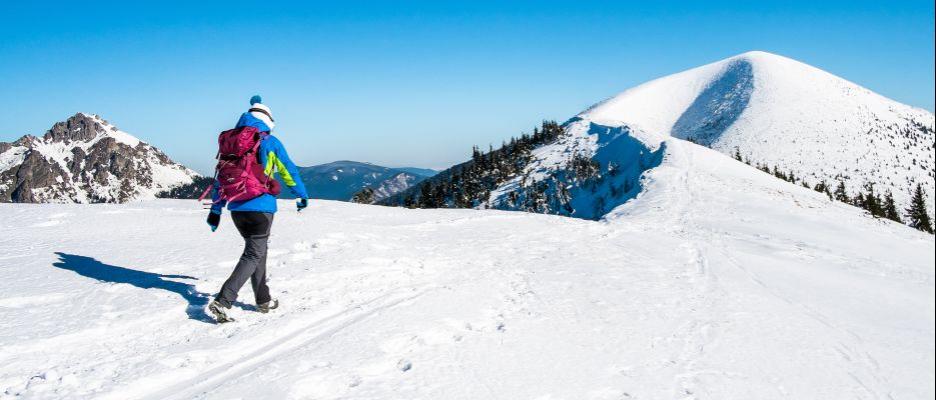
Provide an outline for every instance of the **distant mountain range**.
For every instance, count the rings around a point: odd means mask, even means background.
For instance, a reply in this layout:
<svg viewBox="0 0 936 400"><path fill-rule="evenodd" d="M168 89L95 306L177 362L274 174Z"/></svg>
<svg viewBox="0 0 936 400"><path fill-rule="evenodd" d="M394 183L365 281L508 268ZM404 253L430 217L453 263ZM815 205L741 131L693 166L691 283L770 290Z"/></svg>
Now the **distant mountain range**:
<svg viewBox="0 0 936 400"><path fill-rule="evenodd" d="M0 142L0 202L55 203L119 203L157 198L197 198L212 180L172 160L158 149L119 129L97 115L78 112L64 121L56 123L41 137L27 135L13 142ZM300 176L313 198L349 201L355 193L366 187L373 189L375 201L405 190L438 172L430 169L410 167L392 168L356 161L337 161L330 163L300 168ZM281 197L288 198L292 194L285 189Z"/></svg>
<svg viewBox="0 0 936 400"><path fill-rule="evenodd" d="M27 135L13 142L0 142L0 202L117 203L155 198L157 193L179 186L192 183L197 173L173 161L160 150L115 127L97 115L78 113L64 121L56 123L41 137Z"/></svg>
<svg viewBox="0 0 936 400"><path fill-rule="evenodd" d="M299 168L299 174L311 197L315 199L350 201L355 194L365 188L371 188L373 192L373 201L378 201L410 188L438 172L430 169L406 167L398 168L385 167L363 162L349 161L337 161L329 163ZM158 194L157 197L168 198L195 199L199 197L207 186L214 180L210 177L198 176L191 183L179 186ZM292 192L284 187L280 197L286 199L293 198Z"/></svg>
<svg viewBox="0 0 936 400"><path fill-rule="evenodd" d="M430 169L408 167L396 168L385 167L363 162L349 161L336 161L330 163L306 167L300 167L300 176L312 198L320 199L349 201L354 194L366 187L373 188L375 201L382 199L407 189L438 173ZM292 198L290 190L284 190L280 197L285 198Z"/></svg>

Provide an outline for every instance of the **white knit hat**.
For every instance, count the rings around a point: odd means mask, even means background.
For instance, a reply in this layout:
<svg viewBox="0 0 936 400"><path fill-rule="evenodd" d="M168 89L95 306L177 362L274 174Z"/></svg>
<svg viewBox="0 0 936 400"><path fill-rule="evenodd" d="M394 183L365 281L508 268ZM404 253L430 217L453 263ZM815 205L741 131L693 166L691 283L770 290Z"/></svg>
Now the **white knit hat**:
<svg viewBox="0 0 936 400"><path fill-rule="evenodd" d="M263 122L269 127L271 131L275 128L275 124L269 107L261 103L258 102L251 105L249 112L251 115L259 119Z"/></svg>

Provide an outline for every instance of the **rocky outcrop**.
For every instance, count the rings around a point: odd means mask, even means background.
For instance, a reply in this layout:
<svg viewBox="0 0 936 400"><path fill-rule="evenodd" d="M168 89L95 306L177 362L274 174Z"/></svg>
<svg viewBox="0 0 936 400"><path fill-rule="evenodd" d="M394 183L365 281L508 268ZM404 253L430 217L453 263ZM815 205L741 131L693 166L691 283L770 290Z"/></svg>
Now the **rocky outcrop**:
<svg viewBox="0 0 936 400"><path fill-rule="evenodd" d="M64 121L56 123L40 138L28 135L10 143L0 143L0 202L32 202L119 203L135 200L155 198L156 193L192 182L197 173L173 161L160 150L122 131L95 115L78 113Z"/></svg>

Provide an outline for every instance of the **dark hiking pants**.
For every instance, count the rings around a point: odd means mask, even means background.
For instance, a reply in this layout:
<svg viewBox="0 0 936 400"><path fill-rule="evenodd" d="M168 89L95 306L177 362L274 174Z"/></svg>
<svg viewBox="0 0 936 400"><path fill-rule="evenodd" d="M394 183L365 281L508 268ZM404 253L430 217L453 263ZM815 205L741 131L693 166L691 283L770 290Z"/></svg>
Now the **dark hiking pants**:
<svg viewBox="0 0 936 400"><path fill-rule="evenodd" d="M221 290L216 299L220 303L228 309L235 302L238 292L248 279L250 280L257 305L272 300L266 280L266 269L267 247L273 219L273 213L255 212L231 212L232 220L245 241L245 247L240 259L231 275L224 283Z"/></svg>

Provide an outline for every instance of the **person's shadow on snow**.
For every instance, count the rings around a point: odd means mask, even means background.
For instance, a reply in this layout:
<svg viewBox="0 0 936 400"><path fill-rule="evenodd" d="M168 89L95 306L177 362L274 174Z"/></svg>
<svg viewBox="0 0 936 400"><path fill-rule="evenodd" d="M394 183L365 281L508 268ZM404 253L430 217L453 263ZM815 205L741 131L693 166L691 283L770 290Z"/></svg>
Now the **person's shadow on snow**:
<svg viewBox="0 0 936 400"><path fill-rule="evenodd" d="M197 291L194 285L167 279L178 279L197 280L197 278L183 275L170 275L141 271L103 263L93 258L59 252L55 252L60 260L52 265L58 268L72 271L80 275L103 282L120 283L129 284L142 289L161 289L178 294L189 303L186 312L190 319L205 322L215 322L206 312L205 307L210 300L210 295ZM235 304L243 308L251 307L244 304Z"/></svg>

